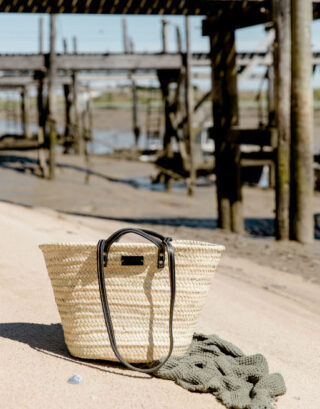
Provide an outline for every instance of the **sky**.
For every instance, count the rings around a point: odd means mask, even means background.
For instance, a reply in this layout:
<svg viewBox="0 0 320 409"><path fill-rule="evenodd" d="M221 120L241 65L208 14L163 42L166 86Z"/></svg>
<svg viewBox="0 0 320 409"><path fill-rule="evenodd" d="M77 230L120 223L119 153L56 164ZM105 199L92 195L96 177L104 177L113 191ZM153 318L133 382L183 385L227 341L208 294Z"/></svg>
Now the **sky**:
<svg viewBox="0 0 320 409"><path fill-rule="evenodd" d="M122 40L121 21L124 16L92 15L74 15L66 14L57 16L57 37L56 48L58 52L62 50L64 37L67 41L68 49L72 52L72 41L73 35L77 37L79 52L118 52L123 50ZM37 53L39 49L39 17L43 16L44 22L45 50L48 50L49 15L31 14L13 14L0 13L0 53ZM126 16L128 35L132 38L136 52L156 52L161 50L161 20L164 16ZM266 35L262 25L236 31L236 43L237 51L254 51ZM191 31L191 47L193 51L208 51L209 46L208 38L201 35L201 21L203 17L190 17ZM166 16L169 21L168 32L168 50L173 52L176 48L175 26L180 26L183 44L184 42L184 16ZM312 26L312 49L320 51L320 21L315 21ZM254 88L258 85L257 81L248 80L246 86ZM320 74L314 80L314 85L320 87Z"/></svg>

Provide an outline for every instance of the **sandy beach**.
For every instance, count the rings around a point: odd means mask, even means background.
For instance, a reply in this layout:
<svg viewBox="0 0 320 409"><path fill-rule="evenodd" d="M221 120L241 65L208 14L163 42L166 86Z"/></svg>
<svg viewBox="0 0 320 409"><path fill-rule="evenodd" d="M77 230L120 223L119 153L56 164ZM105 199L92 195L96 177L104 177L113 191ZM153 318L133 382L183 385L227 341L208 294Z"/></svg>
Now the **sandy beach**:
<svg viewBox="0 0 320 409"><path fill-rule="evenodd" d="M0 272L0 339L2 356L1 369L1 399L6 408L36 408L44 405L48 408L172 408L223 408L212 395L188 392L171 382L133 373L114 364L80 360L70 357L65 347L59 318L45 266L38 244L45 242L64 241L96 241L125 225L118 222L65 215L48 209L27 207L0 203L0 243L3 255ZM319 320L320 307L319 298L319 286L299 276L284 272L268 266L263 266L245 257L234 256L227 249L212 285L211 291L197 327L198 331L217 334L231 341L248 353L262 353L267 357L272 372L279 371L284 375L288 389L287 394L279 399L278 407L289 409L312 409L317 407L319 370L318 362L320 329ZM83 382L79 385L69 385L66 380L74 374L83 375Z"/></svg>
<svg viewBox="0 0 320 409"><path fill-rule="evenodd" d="M59 317L42 255L38 247L39 243L62 241L97 241L129 223L154 229L177 238L193 238L224 244L227 248L212 285L208 299L196 329L207 334L214 333L234 343L248 354L263 353L270 364L270 371L283 373L287 386L287 394L279 399L278 408L293 409L313 409L318 407L320 340L320 306L319 293L320 275L319 240L309 247L293 243L276 243L272 237L255 238L251 235L228 234L208 227L216 218L214 183L199 183L194 198L187 198L183 186L170 193L146 190L132 183L151 174L150 164L130 162L101 157L91 158L89 185L85 181L85 161L75 157L60 156L56 182L51 182L37 178L33 156L12 154L1 160L0 246L2 253L0 272L0 343L2 360L0 371L2 401L7 409L44 407L51 408L196 408L223 408L211 394L190 393L171 382L133 373L115 364L78 360L69 355L65 346ZM263 225L273 217L273 190L244 187L244 210L247 218ZM80 374L83 378L81 385L71 385L66 382L73 374ZM317 193L315 201L315 214L320 212L320 197ZM174 225L178 217L181 226Z"/></svg>

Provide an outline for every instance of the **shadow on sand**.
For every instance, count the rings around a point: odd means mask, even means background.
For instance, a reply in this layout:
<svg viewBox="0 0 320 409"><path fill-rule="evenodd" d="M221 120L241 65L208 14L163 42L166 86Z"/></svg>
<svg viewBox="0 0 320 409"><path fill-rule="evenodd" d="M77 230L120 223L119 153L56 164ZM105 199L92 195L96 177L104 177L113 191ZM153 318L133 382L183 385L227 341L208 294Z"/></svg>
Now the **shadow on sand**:
<svg viewBox="0 0 320 409"><path fill-rule="evenodd" d="M135 224L161 225L164 226L197 228L208 229L214 229L218 228L218 222L216 218L171 218L137 218L111 217L100 215L90 214L78 212L73 212L63 211L63 213L70 215L106 220L110 220L130 223ZM244 223L246 232L254 237L273 237L275 234L274 219L270 218L245 218ZM320 239L320 214L314 214L314 234L315 239Z"/></svg>
<svg viewBox="0 0 320 409"><path fill-rule="evenodd" d="M69 353L65 344L62 327L60 323L52 324L43 324L19 322L13 322L11 323L0 323L0 337L23 343L40 352L48 355L84 366L107 373L111 373L117 375L129 377L148 379L146 376L133 374L132 371L128 371L119 364L109 361L93 361L83 360L79 358L72 357Z"/></svg>

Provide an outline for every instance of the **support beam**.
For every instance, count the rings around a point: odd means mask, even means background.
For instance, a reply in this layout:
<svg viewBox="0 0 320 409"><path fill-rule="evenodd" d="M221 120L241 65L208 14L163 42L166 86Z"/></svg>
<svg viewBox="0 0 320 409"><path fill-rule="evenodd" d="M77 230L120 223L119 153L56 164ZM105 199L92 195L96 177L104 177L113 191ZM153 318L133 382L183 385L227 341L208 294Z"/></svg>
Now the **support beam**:
<svg viewBox="0 0 320 409"><path fill-rule="evenodd" d="M39 54L43 54L44 52L44 47L43 42L44 38L43 31L43 17L40 17L39 22Z"/></svg>
<svg viewBox="0 0 320 409"><path fill-rule="evenodd" d="M49 149L49 178L54 180L55 176L55 149L57 133L56 132L56 101L55 84L57 72L56 55L55 50L56 32L55 15L51 13L50 18L50 50L49 54L48 79L48 111L47 124L48 132L46 135L46 143Z"/></svg>
<svg viewBox="0 0 320 409"><path fill-rule="evenodd" d="M233 231L239 233L243 231L242 197L241 182L240 148L238 144L227 140L227 136L233 126L238 125L238 106L237 83L237 74L235 52L235 35L234 30L227 31L221 30L215 32L210 30L210 42L212 65L212 93L215 140L217 198L218 204L218 224L220 228Z"/></svg>
<svg viewBox="0 0 320 409"><path fill-rule="evenodd" d="M168 23L169 23L167 19L162 19L162 51L163 53L167 53L168 52L167 43L167 33Z"/></svg>
<svg viewBox="0 0 320 409"><path fill-rule="evenodd" d="M67 54L68 50L67 52L67 40L65 37L63 40L63 53L66 54Z"/></svg>
<svg viewBox="0 0 320 409"><path fill-rule="evenodd" d="M291 125L290 113L291 107L290 101L291 93L291 79L289 74L291 71L291 0L273 0L273 15L275 27L274 60L274 84L275 106L275 117L278 134L278 139L276 153L276 216L275 231L277 240L289 240L289 214L290 192L290 149L291 133L290 129Z"/></svg>
<svg viewBox="0 0 320 409"><path fill-rule="evenodd" d="M21 93L21 114L22 132L26 139L30 139L32 136L30 129L29 122L29 113L30 115L29 108L28 91L26 87L23 87Z"/></svg>
<svg viewBox="0 0 320 409"><path fill-rule="evenodd" d="M138 99L136 83L135 79L131 77L132 98L132 117L133 131L135 138L135 145L138 146L139 138L140 134L140 130L138 116Z"/></svg>
<svg viewBox="0 0 320 409"><path fill-rule="evenodd" d="M73 86L73 114L74 144L74 150L76 154L81 154L85 151L84 150L81 125L81 113L79 97L79 84L77 76L77 72L73 72L72 74Z"/></svg>
<svg viewBox="0 0 320 409"><path fill-rule="evenodd" d="M181 33L180 28L177 24L176 29L176 37L177 49L177 53L181 54L182 52L182 48Z"/></svg>
<svg viewBox="0 0 320 409"><path fill-rule="evenodd" d="M122 28L123 44L123 48L124 54L127 54L129 50L128 38L127 33L127 23L126 18L123 18L122 21Z"/></svg>
<svg viewBox="0 0 320 409"><path fill-rule="evenodd" d="M72 145L72 126L71 115L72 99L72 95L71 88L69 84L64 84L63 90L64 88L65 109L65 124L64 141L65 153L69 153L69 149Z"/></svg>
<svg viewBox="0 0 320 409"><path fill-rule="evenodd" d="M195 149L194 142L193 119L193 106L194 102L193 97L193 90L191 80L191 55L190 32L190 25L189 16L185 16L185 21L186 48L185 61L185 98L186 116L187 118L185 126L185 138L187 142L188 151L189 159L190 179L188 185L188 195L193 197L194 193L194 189L196 181L196 170L194 154Z"/></svg>
<svg viewBox="0 0 320 409"><path fill-rule="evenodd" d="M78 53L78 47L77 38L75 35L73 38L73 53L76 54Z"/></svg>
<svg viewBox="0 0 320 409"><path fill-rule="evenodd" d="M41 147L38 151L38 156L40 168L43 177L46 178L48 177L48 170L46 158L46 151L43 147L45 140L45 134L46 110L44 105L43 90L43 73L38 73L38 91L37 98L38 120L38 143Z"/></svg>
<svg viewBox="0 0 320 409"><path fill-rule="evenodd" d="M311 1L291 0L291 25L292 29L291 33L292 43L292 109L291 113L292 117L292 170L291 219L291 238L303 243L311 243L314 237L313 204L314 183L313 182L313 107L311 77L312 79L311 38L312 6Z"/></svg>

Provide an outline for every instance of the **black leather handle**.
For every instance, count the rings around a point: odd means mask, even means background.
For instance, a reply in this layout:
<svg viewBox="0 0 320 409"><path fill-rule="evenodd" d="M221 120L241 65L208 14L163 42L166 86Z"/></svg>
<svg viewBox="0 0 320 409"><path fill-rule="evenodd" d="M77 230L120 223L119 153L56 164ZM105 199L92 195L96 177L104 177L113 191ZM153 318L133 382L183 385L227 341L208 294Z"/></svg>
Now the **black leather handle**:
<svg viewBox="0 0 320 409"><path fill-rule="evenodd" d="M115 355L124 366L135 371L150 374L160 369L168 360L172 353L174 344L173 333L173 318L176 288L175 277L175 263L174 250L171 244L171 238L166 238L158 233L146 230L130 228L126 228L117 231L106 240L99 240L97 247L97 269L101 303L106 326L108 333L110 344ZM134 233L149 240L157 246L160 252L166 250L168 256L168 260L170 287L171 296L170 301L169 324L169 334L170 342L168 355L161 363L151 368L145 369L137 367L127 362L121 355L117 347L112 321L107 295L105 280L104 266L107 265L108 252L112 244L117 241L123 234ZM158 268L162 268L164 265L164 256L163 259L163 265L159 265L159 254L158 257Z"/></svg>

